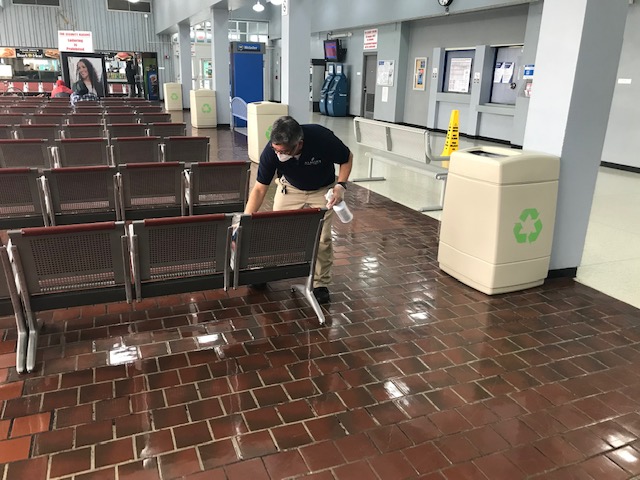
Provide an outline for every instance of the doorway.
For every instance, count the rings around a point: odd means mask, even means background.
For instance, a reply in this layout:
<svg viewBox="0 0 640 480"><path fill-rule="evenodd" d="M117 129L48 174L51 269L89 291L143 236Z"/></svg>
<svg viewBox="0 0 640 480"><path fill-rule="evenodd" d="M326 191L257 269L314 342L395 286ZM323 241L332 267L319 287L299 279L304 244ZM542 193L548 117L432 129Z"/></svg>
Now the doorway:
<svg viewBox="0 0 640 480"><path fill-rule="evenodd" d="M375 94L376 90L377 57L377 54L366 54L364 62L365 67L364 71L363 88L362 96L363 102L362 109L364 118L370 119L374 119Z"/></svg>

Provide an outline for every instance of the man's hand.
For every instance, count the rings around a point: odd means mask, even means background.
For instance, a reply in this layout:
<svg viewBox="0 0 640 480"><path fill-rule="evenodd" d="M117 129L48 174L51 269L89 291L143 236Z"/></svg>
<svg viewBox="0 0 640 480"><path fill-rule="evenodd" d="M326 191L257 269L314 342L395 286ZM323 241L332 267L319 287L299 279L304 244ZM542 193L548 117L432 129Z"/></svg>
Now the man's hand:
<svg viewBox="0 0 640 480"><path fill-rule="evenodd" d="M336 184L333 188L332 196L331 200L327 204L327 208L331 208L335 205L338 204L344 200L344 195L346 190L341 184Z"/></svg>

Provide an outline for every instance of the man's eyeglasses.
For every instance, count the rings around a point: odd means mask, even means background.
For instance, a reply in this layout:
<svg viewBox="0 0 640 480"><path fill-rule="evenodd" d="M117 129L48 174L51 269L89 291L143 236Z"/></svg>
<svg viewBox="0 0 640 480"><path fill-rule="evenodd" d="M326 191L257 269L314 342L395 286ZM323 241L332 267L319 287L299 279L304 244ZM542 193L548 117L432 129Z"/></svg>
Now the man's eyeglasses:
<svg viewBox="0 0 640 480"><path fill-rule="evenodd" d="M273 150L276 154L285 155L289 155L293 156L296 152L301 142L299 142L292 146L275 145L271 145Z"/></svg>

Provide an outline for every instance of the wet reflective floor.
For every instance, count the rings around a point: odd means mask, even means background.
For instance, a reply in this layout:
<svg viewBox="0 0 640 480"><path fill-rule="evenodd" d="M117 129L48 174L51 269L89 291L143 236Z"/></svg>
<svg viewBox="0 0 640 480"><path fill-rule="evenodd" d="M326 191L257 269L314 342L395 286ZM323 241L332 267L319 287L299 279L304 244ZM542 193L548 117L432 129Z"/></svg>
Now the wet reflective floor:
<svg viewBox="0 0 640 480"><path fill-rule="evenodd" d="M331 304L326 308L326 325L320 326L306 302L289 291L290 282L271 283L266 290L215 290L147 299L135 304L112 303L40 313L44 324L35 372L24 376L14 372L16 327L11 317L0 318L0 478L5 479L262 479L304 478L318 480L477 479L481 480L554 479L630 479L640 475L640 311L569 279L547 280L542 287L490 297L469 288L437 268L438 221L350 183L347 197L355 218L351 224L334 223L335 262ZM246 158L246 139L220 129L211 155L222 160Z"/></svg>

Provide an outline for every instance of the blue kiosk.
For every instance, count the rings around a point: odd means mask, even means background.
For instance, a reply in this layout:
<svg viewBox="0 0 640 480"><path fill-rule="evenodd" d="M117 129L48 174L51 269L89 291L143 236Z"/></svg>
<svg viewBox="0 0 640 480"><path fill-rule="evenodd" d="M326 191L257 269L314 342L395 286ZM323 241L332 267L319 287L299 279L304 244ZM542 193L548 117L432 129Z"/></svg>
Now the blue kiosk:
<svg viewBox="0 0 640 480"><path fill-rule="evenodd" d="M335 74L327 91L326 102L327 115L332 116L346 116L348 107L348 98L349 88L347 78L343 72L343 64L335 64Z"/></svg>
<svg viewBox="0 0 640 480"><path fill-rule="evenodd" d="M231 98L238 97L242 99L247 103L262 101L264 97L263 67L264 63L265 44L256 42L230 42L230 92ZM235 118L236 127L246 127L246 121Z"/></svg>
<svg viewBox="0 0 640 480"><path fill-rule="evenodd" d="M328 115L327 108L327 96L332 82L335 76L335 64L329 63L327 66L327 74L321 89L319 105L321 115Z"/></svg>

